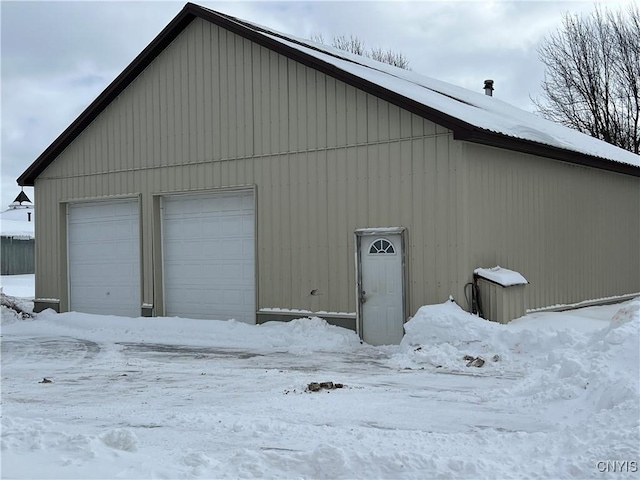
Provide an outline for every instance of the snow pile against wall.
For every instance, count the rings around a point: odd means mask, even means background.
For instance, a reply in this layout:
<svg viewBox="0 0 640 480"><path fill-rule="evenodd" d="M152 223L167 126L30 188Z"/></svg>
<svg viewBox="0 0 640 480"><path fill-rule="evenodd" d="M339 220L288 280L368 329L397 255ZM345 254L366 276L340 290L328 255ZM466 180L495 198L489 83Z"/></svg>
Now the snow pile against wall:
<svg viewBox="0 0 640 480"><path fill-rule="evenodd" d="M2 292L2 287L0 287L0 324L3 325L12 323L32 317L33 313L33 301L24 298L9 296Z"/></svg>
<svg viewBox="0 0 640 480"><path fill-rule="evenodd" d="M310 353L314 351L343 349L348 350L361 347L360 340L356 333L347 329L331 325L323 319L317 317L296 319L289 322L268 322L260 325L262 335L268 335L270 345L277 347L286 347L291 353Z"/></svg>
<svg viewBox="0 0 640 480"><path fill-rule="evenodd" d="M407 367L428 367L454 369L464 368L466 363L463 359L465 355L490 357L499 353L503 353L502 349L498 349L494 340L500 331L500 324L487 321L466 312L453 302L448 301L442 304L425 306L421 307L413 318L405 324L405 335L402 340L401 345L402 352L394 357L400 366Z"/></svg>
<svg viewBox="0 0 640 480"><path fill-rule="evenodd" d="M321 318L302 318L286 322L269 322L259 325L251 325L233 320L198 320L173 317L161 317L132 319L123 317L94 315L72 312L57 315L53 310L46 310L37 315L37 322L32 322L35 330L50 329L52 334L78 335L78 330L83 331L82 335L90 341L139 342L163 344L170 338L170 343L199 346L223 345L227 348L266 348L298 355L327 350L348 350L360 347L360 341L355 332L329 324Z"/></svg>
<svg viewBox="0 0 640 480"><path fill-rule="evenodd" d="M526 404L540 404L558 400L576 401L575 414L586 414L619 407L624 404L638 413L640 349L640 299L636 299L618 310L605 327L588 332L572 328L565 323L560 330L546 324L527 323L525 327L516 323L504 325L486 321L468 313L452 302L422 307L405 326L406 333L401 344L401 351L391 360L400 367L434 369L445 371L462 371L480 374L504 374L524 377L512 387L495 393ZM486 362L479 368L467 366L470 358L480 357Z"/></svg>
<svg viewBox="0 0 640 480"><path fill-rule="evenodd" d="M616 313L606 327L591 334L583 335L568 331L564 333L566 341L557 348L543 351L539 358L532 362L538 370L505 393L522 399L526 403L538 403L562 399L572 401L581 400L581 404L576 404L575 414L612 409L628 403L638 412L638 400L640 393L640 379L638 372L640 361L640 298L631 302ZM536 333L524 330L521 334L529 336Z"/></svg>

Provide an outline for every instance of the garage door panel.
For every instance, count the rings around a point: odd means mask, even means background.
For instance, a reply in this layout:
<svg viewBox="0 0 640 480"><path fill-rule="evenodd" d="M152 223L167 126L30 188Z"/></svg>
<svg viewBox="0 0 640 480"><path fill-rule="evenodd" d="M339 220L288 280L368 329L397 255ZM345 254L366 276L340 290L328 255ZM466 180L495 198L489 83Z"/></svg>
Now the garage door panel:
<svg viewBox="0 0 640 480"><path fill-rule="evenodd" d="M244 295L243 301L246 302L252 301L252 299L248 296L247 292L243 292L243 297Z"/></svg>
<svg viewBox="0 0 640 480"><path fill-rule="evenodd" d="M225 252L224 243L222 240L211 238L208 243L202 244L202 259L210 259L219 260L225 257Z"/></svg>
<svg viewBox="0 0 640 480"><path fill-rule="evenodd" d="M244 298L242 289L225 289L223 292L223 301L226 305L231 306L241 306L244 302Z"/></svg>
<svg viewBox="0 0 640 480"><path fill-rule="evenodd" d="M201 239L193 236L186 236L184 230L182 233L182 238L173 238L165 240L165 251L171 253L178 252L184 248L184 245L188 245L193 248L201 250Z"/></svg>
<svg viewBox="0 0 640 480"><path fill-rule="evenodd" d="M186 262L178 264L170 263L165 263L164 273L166 278L170 278L174 280L167 282L173 285L197 285L205 269L200 262Z"/></svg>
<svg viewBox="0 0 640 480"><path fill-rule="evenodd" d="M185 238L200 237L200 226L196 223L191 221L185 218L177 219L173 222L169 226L166 230L167 238L178 240L184 240Z"/></svg>
<svg viewBox="0 0 640 480"><path fill-rule="evenodd" d="M255 223L253 218L251 217L244 217L243 220L242 233L246 235L249 235L254 236L255 227Z"/></svg>
<svg viewBox="0 0 640 480"><path fill-rule="evenodd" d="M254 200L253 195L242 196L242 208L244 211L248 211L253 212L255 209L255 204Z"/></svg>
<svg viewBox="0 0 640 480"><path fill-rule="evenodd" d="M69 246L75 250L75 258L84 262L90 262L95 260L95 251L97 243L93 242L91 243L74 243Z"/></svg>
<svg viewBox="0 0 640 480"><path fill-rule="evenodd" d="M81 312L101 314L113 314L127 316L138 316L140 307L140 267L138 202L134 200L121 200L112 202L93 202L68 205L68 264L70 309Z"/></svg>
<svg viewBox="0 0 640 480"><path fill-rule="evenodd" d="M193 303L199 303L202 297L206 293L202 290L197 288L195 285L194 288L189 289L181 293L176 291L172 292L169 292L167 300L176 305L182 304L187 305Z"/></svg>
<svg viewBox="0 0 640 480"><path fill-rule="evenodd" d="M86 243L75 243L69 246L75 250L74 254L76 260L81 260L90 263L97 263L110 264L120 256L130 257L135 255L135 246L128 243L124 244L119 242L88 242ZM100 251L103 256L103 259L95 259L95 251Z"/></svg>
<svg viewBox="0 0 640 480"><path fill-rule="evenodd" d="M255 246L253 241L248 241L244 240L246 241L242 241L242 253L243 257L247 260L251 260L251 264L253 265L253 261L255 254Z"/></svg>
<svg viewBox="0 0 640 480"><path fill-rule="evenodd" d="M220 234L225 237L237 237L242 236L243 230L243 221L241 217L229 217L223 219L221 227Z"/></svg>
<svg viewBox="0 0 640 480"><path fill-rule="evenodd" d="M74 231L74 235L70 242L72 244L80 244L89 242L92 243L101 243L96 239L101 239L107 241L115 238L119 238L123 235L121 233L117 235L107 222L92 222L91 223L79 224L77 223L72 225Z"/></svg>
<svg viewBox="0 0 640 480"><path fill-rule="evenodd" d="M174 258L174 253L183 250L181 258L181 262L187 261L192 262L196 262L203 257L204 252L204 248L200 240L191 239L180 242L172 241L172 243L167 245L165 253L165 258Z"/></svg>
<svg viewBox="0 0 640 480"><path fill-rule="evenodd" d="M138 278L137 271L137 266L131 265L130 263L112 262L107 263L103 262L84 262L80 265L73 267L74 278L83 279L101 279L100 284L103 285L125 284L130 287L137 283ZM75 285L81 285L81 282L74 282Z"/></svg>
<svg viewBox="0 0 640 480"><path fill-rule="evenodd" d="M183 207L181 206L185 203L181 204L165 202L163 204L163 210L165 217L176 215L174 216L180 216L180 211ZM190 210L195 211L193 208Z"/></svg>
<svg viewBox="0 0 640 480"><path fill-rule="evenodd" d="M216 195L164 197L163 202L163 246L165 311L167 315L197 318L226 319L230 318L255 323L254 204L252 192L232 192Z"/></svg>
<svg viewBox="0 0 640 480"><path fill-rule="evenodd" d="M175 221L170 224L164 225L163 232L163 236L165 240L173 240L183 238L185 237L182 233L181 228L179 221Z"/></svg>
<svg viewBox="0 0 640 480"><path fill-rule="evenodd" d="M206 291L207 292L192 291L192 295L188 296L177 296L172 299L175 308L183 312L178 316L189 318L204 318L221 320L235 319L239 321L250 321L249 317L245 315L239 314L239 308L244 305L244 301L241 300L242 292L225 289ZM207 307L200 302L204 296L215 298L217 306L214 312ZM177 316L172 313L168 313L167 316Z"/></svg>
<svg viewBox="0 0 640 480"><path fill-rule="evenodd" d="M239 242L233 238L228 240L224 240L217 242L218 246L217 252L221 255L222 259L226 256L237 257L242 257L244 252L243 245L244 242Z"/></svg>
<svg viewBox="0 0 640 480"><path fill-rule="evenodd" d="M139 248L139 246L128 242L126 243L119 242L114 245L116 251L116 255L135 256L136 254L136 250Z"/></svg>
<svg viewBox="0 0 640 480"><path fill-rule="evenodd" d="M133 237L137 237L137 231L134 231L130 222L120 219L109 221L108 217L97 221L89 221L81 223L76 222L69 224L74 230L74 236L70 243L98 242L100 238L103 241L127 239Z"/></svg>
<svg viewBox="0 0 640 480"><path fill-rule="evenodd" d="M92 202L73 204L72 207L76 213L75 219L71 219L71 223L98 223L106 221L105 219L116 219L122 216L126 221L133 215L137 215L138 202L131 202L127 201L107 202Z"/></svg>
<svg viewBox="0 0 640 480"><path fill-rule="evenodd" d="M224 265L219 265L219 272L212 270L209 271L211 278L215 273L216 280L221 281L219 275L221 274L224 280L226 280L229 284L233 285L238 283L242 284L244 279L245 279L241 267L239 269L237 264L228 264Z"/></svg>
<svg viewBox="0 0 640 480"><path fill-rule="evenodd" d="M135 300L136 296L130 289L122 286L120 287L113 287L113 285L108 285L85 286L77 286L77 294L97 299L97 302L102 303L106 303L109 301L111 296L116 296L121 299ZM109 288L105 292L105 287ZM112 312L104 312L108 314Z"/></svg>
<svg viewBox="0 0 640 480"><path fill-rule="evenodd" d="M217 263L215 264L207 264L202 270L201 278L207 282L207 286L213 286L229 284L235 284L240 277L234 265L226 265L222 263Z"/></svg>
<svg viewBox="0 0 640 480"><path fill-rule="evenodd" d="M222 236L221 219L219 218L206 217L202 217L201 233L200 237L207 237L214 238Z"/></svg>
<svg viewBox="0 0 640 480"><path fill-rule="evenodd" d="M243 210L243 202L241 196L233 195L224 196L219 203L222 212L232 212L234 213Z"/></svg>
<svg viewBox="0 0 640 480"><path fill-rule="evenodd" d="M254 266L253 264L246 264L244 265L243 266L243 277L245 281L248 281L251 276L252 279L255 275L255 271Z"/></svg>

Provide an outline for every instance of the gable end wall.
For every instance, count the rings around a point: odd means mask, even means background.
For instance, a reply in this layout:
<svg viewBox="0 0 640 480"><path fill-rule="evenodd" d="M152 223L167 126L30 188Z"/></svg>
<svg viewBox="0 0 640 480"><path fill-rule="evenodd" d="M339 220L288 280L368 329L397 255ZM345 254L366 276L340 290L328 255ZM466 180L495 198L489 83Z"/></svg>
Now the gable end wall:
<svg viewBox="0 0 640 480"><path fill-rule="evenodd" d="M61 309L66 310L65 201L126 195L141 198L142 302L161 306L159 235L156 197L167 192L199 192L234 186L257 186L258 307L355 312L353 232L356 228L406 226L409 234L410 309L412 313L422 304L444 301L450 294L461 299L465 264L461 249L461 196L456 179L461 142L455 142L451 131L257 45L198 18L130 84L35 181L39 211L36 221L38 232L36 297L61 299Z"/></svg>

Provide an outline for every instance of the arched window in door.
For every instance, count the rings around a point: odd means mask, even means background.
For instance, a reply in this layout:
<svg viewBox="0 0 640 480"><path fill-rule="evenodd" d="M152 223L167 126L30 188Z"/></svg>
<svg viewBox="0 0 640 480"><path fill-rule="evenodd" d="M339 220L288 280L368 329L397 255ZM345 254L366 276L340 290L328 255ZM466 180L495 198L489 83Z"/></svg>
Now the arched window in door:
<svg viewBox="0 0 640 480"><path fill-rule="evenodd" d="M371 255L393 255L396 253L393 244L387 240L382 238L383 239L378 239L373 242L370 247L368 253Z"/></svg>

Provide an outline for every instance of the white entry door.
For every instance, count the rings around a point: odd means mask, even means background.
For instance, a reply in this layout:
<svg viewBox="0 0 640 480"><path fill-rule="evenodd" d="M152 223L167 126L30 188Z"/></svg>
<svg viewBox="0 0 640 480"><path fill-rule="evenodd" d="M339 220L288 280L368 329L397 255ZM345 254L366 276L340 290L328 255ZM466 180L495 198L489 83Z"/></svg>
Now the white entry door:
<svg viewBox="0 0 640 480"><path fill-rule="evenodd" d="M372 345L399 344L403 336L404 315L403 310L403 294L402 245L400 234L388 234L379 236L362 236L360 244L361 279L361 293L362 337L365 342Z"/></svg>
<svg viewBox="0 0 640 480"><path fill-rule="evenodd" d="M162 216L164 299L165 315L192 318L225 320L232 319L255 324L255 229L254 198L252 190L206 195L168 196L163 199Z"/></svg>
<svg viewBox="0 0 640 480"><path fill-rule="evenodd" d="M68 246L69 310L97 314L109 314L133 317L140 317L140 286L139 205L137 200L125 200L69 204L68 209L67 238Z"/></svg>

